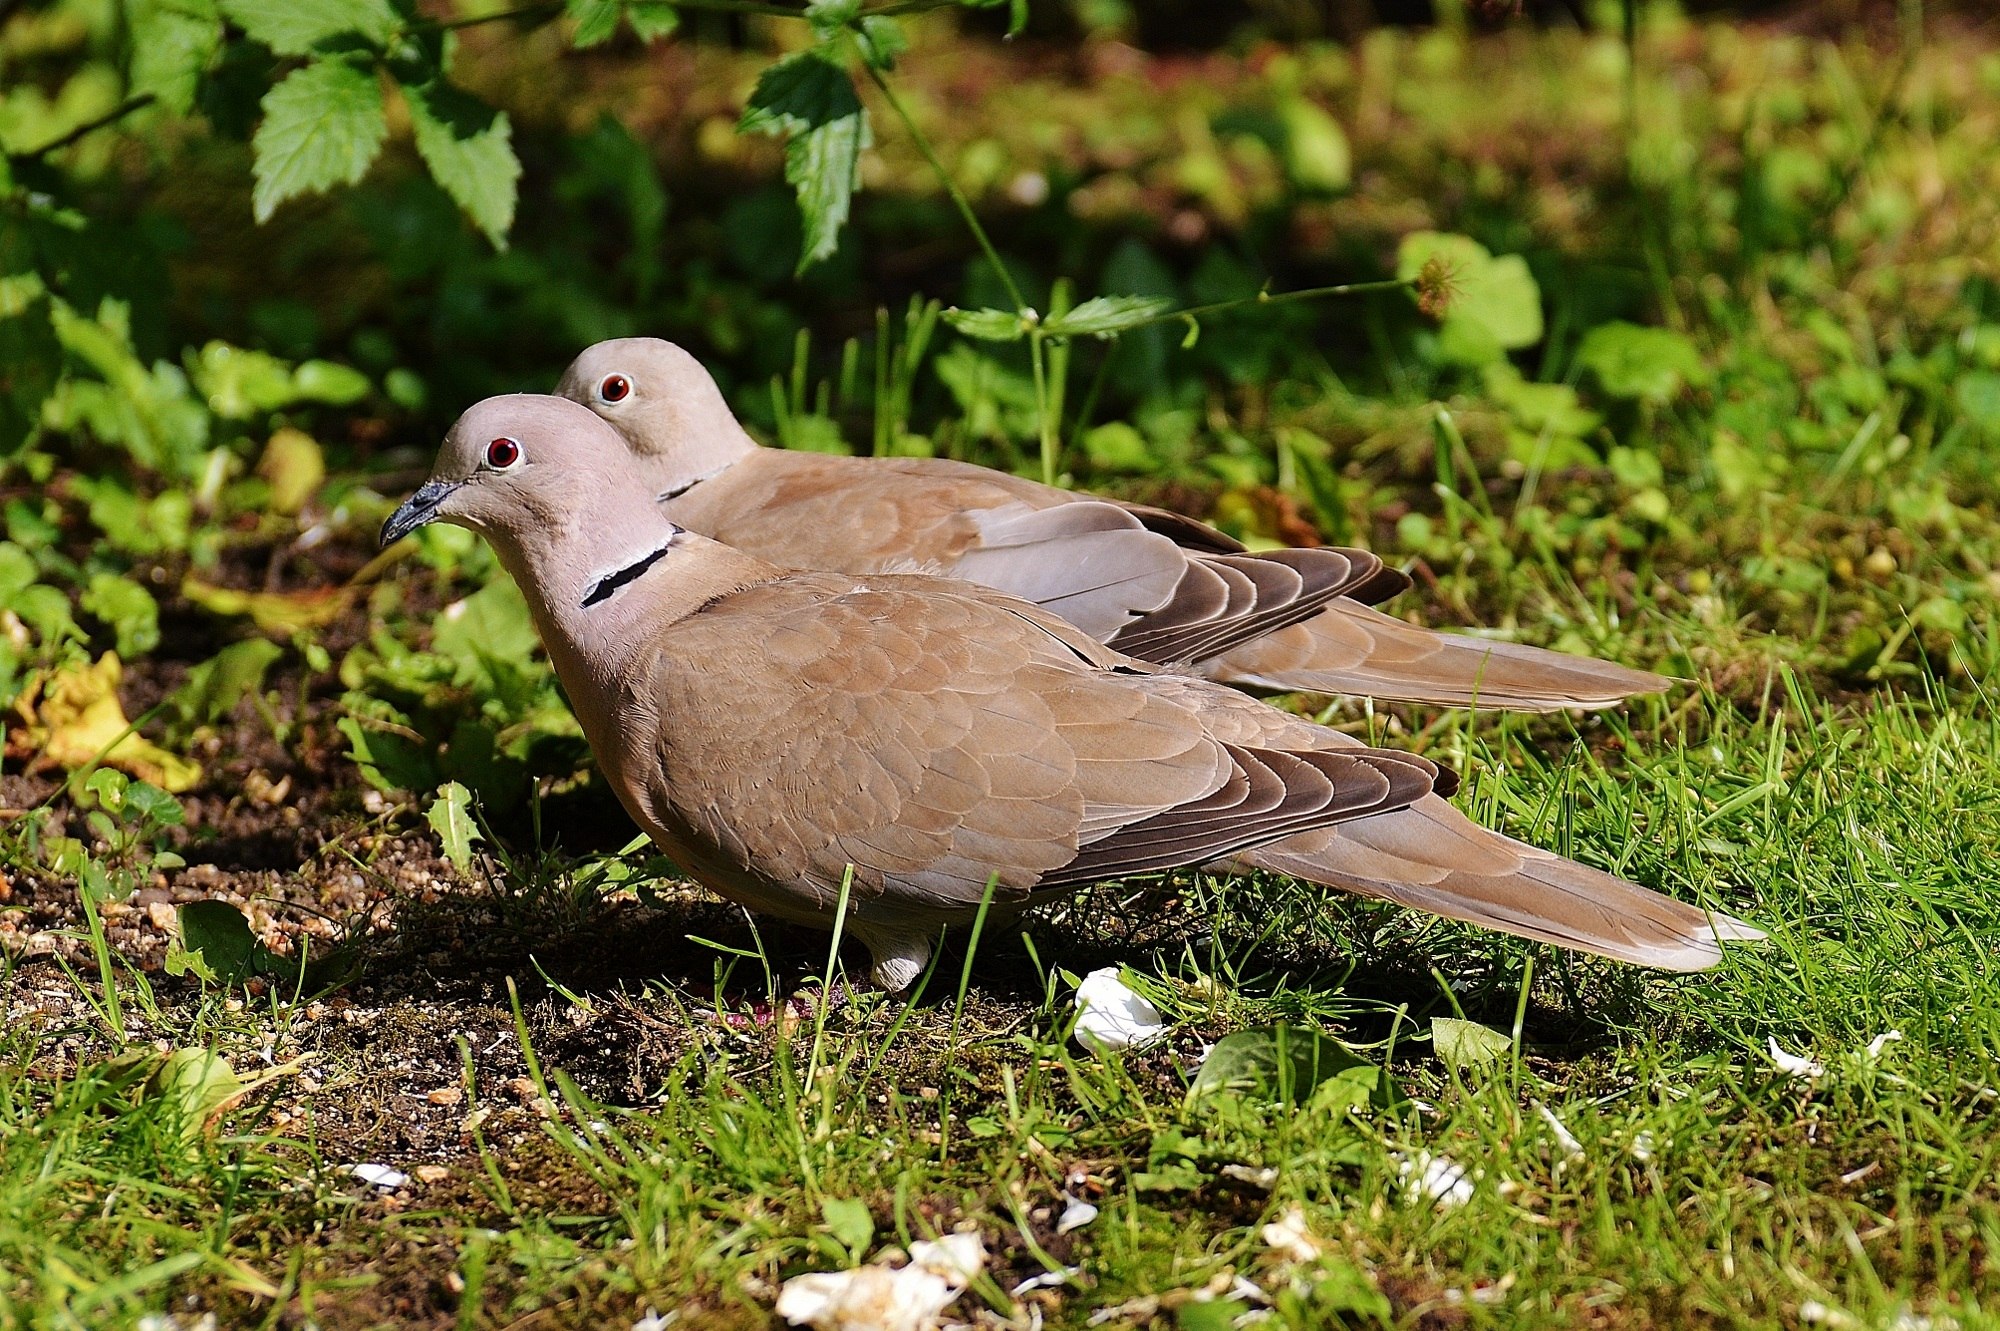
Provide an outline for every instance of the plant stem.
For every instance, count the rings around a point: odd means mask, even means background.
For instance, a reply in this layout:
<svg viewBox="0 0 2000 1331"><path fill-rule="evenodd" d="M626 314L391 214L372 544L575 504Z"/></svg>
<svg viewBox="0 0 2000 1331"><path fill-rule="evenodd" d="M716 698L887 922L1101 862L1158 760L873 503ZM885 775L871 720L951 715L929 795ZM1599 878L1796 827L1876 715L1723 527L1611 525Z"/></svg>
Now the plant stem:
<svg viewBox="0 0 2000 1331"><path fill-rule="evenodd" d="M1276 293L1261 292L1253 296L1163 312L1121 326L1117 331L1122 334L1133 329L1226 312L1247 306L1267 306L1328 297L1366 294L1401 289L1414 289L1415 282L1397 278L1377 281L1326 286Z"/></svg>
<svg viewBox="0 0 2000 1331"><path fill-rule="evenodd" d="M1024 295L974 213L970 204L936 154L928 139L916 124L905 106L879 70L864 60L863 65L877 88L903 124L914 143L942 185L1004 286L1018 313L1026 317L1031 313Z"/></svg>
<svg viewBox="0 0 2000 1331"><path fill-rule="evenodd" d="M152 104L157 100L155 94L148 92L130 97L113 109L68 131L61 135L37 147L23 152L9 154L10 159L17 161L34 160L68 147L94 132L110 125L130 114Z"/></svg>
<svg viewBox="0 0 2000 1331"><path fill-rule="evenodd" d="M1045 365L1045 340L1038 327L1030 333L1030 350L1034 389L1036 395L1043 483L1051 486L1055 485L1057 466L1057 443Z"/></svg>

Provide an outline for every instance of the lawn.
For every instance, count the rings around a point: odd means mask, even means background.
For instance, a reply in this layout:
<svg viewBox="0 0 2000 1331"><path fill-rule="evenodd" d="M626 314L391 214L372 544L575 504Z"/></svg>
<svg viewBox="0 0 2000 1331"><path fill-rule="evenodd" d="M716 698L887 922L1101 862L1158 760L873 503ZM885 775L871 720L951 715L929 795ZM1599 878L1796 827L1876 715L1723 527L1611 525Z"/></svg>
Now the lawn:
<svg viewBox="0 0 2000 1331"><path fill-rule="evenodd" d="M593 44L587 3L501 21L477 4L396 8L372 46L288 49L255 0L229 0L179 99L147 7L65 1L2 9L0 284L0 636L0 1327L769 1327L784 1283L972 1234L985 1264L944 1316L974 1326L2000 1326L2000 905L2000 286L2000 30L1973 9L1693 20L1641 5L1636 29L1480 15L1326 39L1249 8L1228 32L1172 40L1120 5L1040 6L1012 42L1003 10L906 14L893 69L870 53L883 30L691 5L671 38L629 21ZM1685 683L1607 714L1514 717L1292 696L1280 705L1455 767L1479 822L1768 929L1709 973L1665 977L1275 880L1111 883L949 946L913 996L868 990L863 951L723 905L635 846L491 553L453 528L378 554L372 534L424 475L442 430L482 393L545 388L588 341L643 331L701 355L756 435L783 446L960 457L1188 511L1255 543L1362 543L1414 575L1394 613L1668 672ZM795 202L780 137L736 122L771 63L818 40L873 126L845 226ZM390 86L382 160L287 180L259 139L283 79L341 62ZM1078 981L1108 967L1159 1009L1157 1038L1109 1052L1076 1037ZM1065 341L1019 324L1101 294L1152 297L1172 318ZM452 94L505 110L438 148L439 23L453 24ZM1319 1059L1213 1084L1278 1037Z"/></svg>

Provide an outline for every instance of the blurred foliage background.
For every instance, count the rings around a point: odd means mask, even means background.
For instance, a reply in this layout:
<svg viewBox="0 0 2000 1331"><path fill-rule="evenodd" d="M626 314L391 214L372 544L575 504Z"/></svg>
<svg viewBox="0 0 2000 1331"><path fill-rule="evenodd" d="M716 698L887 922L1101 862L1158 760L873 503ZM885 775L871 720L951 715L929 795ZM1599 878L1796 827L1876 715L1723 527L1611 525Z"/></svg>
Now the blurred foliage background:
<svg viewBox="0 0 2000 1331"><path fill-rule="evenodd" d="M345 752L374 786L423 794L458 780L496 809L586 762L548 671L487 649L533 646L517 600L488 559L460 533L427 533L417 551L444 582L381 581L371 533L459 409L490 392L544 389L583 345L627 333L675 338L709 364L754 432L784 447L950 455L1180 506L1255 542L1360 541L1417 570L1438 618L1659 666L1752 701L1782 661L1836 693L1919 676L1984 677L1996 579L1991 464L2000 426L2000 290L1994 286L2000 39L1982 5L1839 3L1713 7L1602 0L1182 4L573 0L512 6L492 0L43 0L0 8L0 365L0 694L13 701L14 803L48 804L48 778L110 762L151 786L198 788L197 746L229 763L229 724L253 715L295 760ZM34 864L89 861L84 843L61 839ZM440 592L458 617L430 639L421 623Z"/></svg>

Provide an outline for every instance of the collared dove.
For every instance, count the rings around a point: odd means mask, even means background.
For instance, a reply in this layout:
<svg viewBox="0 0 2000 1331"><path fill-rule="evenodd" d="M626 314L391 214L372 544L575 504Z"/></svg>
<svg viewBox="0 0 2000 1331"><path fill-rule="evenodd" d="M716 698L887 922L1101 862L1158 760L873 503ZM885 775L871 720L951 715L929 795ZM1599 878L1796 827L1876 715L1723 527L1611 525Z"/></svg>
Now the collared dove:
<svg viewBox="0 0 2000 1331"><path fill-rule="evenodd" d="M627 439L672 522L784 566L856 573L923 571L963 578L1033 601L1130 656L1248 688L1357 695L1424 703L1531 711L1600 708L1670 686L1668 678L1598 660L1414 626L1371 607L1409 586L1408 579L1363 551L1315 552L1345 562L1346 576L1333 596L1315 599L1282 564L1307 552L1248 553L1229 536L1178 514L1049 487L1001 472L945 459L841 457L760 447L738 424L709 374L682 348L656 338L628 338L597 343L572 362L556 390L609 421Z"/></svg>
<svg viewBox="0 0 2000 1331"><path fill-rule="evenodd" d="M874 980L895 991L919 976L941 927L970 920L989 887L1001 916L1085 883L1200 864L1225 872L1270 870L1587 951L1665 968L1700 969L1720 959L1718 940L1759 938L1758 931L1476 827L1439 797L1457 783L1427 759L1372 747L1203 680L1154 672L1030 603L965 581L920 575L789 571L681 528L667 518L620 435L586 409L560 398L516 394L475 404L448 434L431 477L383 526L385 545L434 520L482 533L525 593L544 643L606 777L633 819L689 874L730 900L795 921L831 928L844 876L851 871L850 928L872 951Z"/></svg>

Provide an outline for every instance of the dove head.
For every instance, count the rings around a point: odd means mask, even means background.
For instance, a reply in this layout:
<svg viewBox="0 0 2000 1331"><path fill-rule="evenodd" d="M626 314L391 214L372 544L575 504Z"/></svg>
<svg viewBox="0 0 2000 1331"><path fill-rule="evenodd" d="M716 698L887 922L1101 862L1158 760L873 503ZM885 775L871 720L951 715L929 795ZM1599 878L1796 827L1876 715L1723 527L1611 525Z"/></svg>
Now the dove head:
<svg viewBox="0 0 2000 1331"><path fill-rule="evenodd" d="M466 527L486 537L517 578L555 590L633 555L664 547L677 533L638 478L636 462L619 435L585 408L561 398L521 394L488 398L465 411L446 437L429 480L389 518L381 533L384 546L435 520Z"/></svg>
<svg viewBox="0 0 2000 1331"><path fill-rule="evenodd" d="M670 499L756 450L757 446L736 421L712 377L692 355L676 345L657 338L623 338L597 343L580 354L563 375L556 393L586 407L617 430L639 462L643 473L658 499Z"/></svg>

